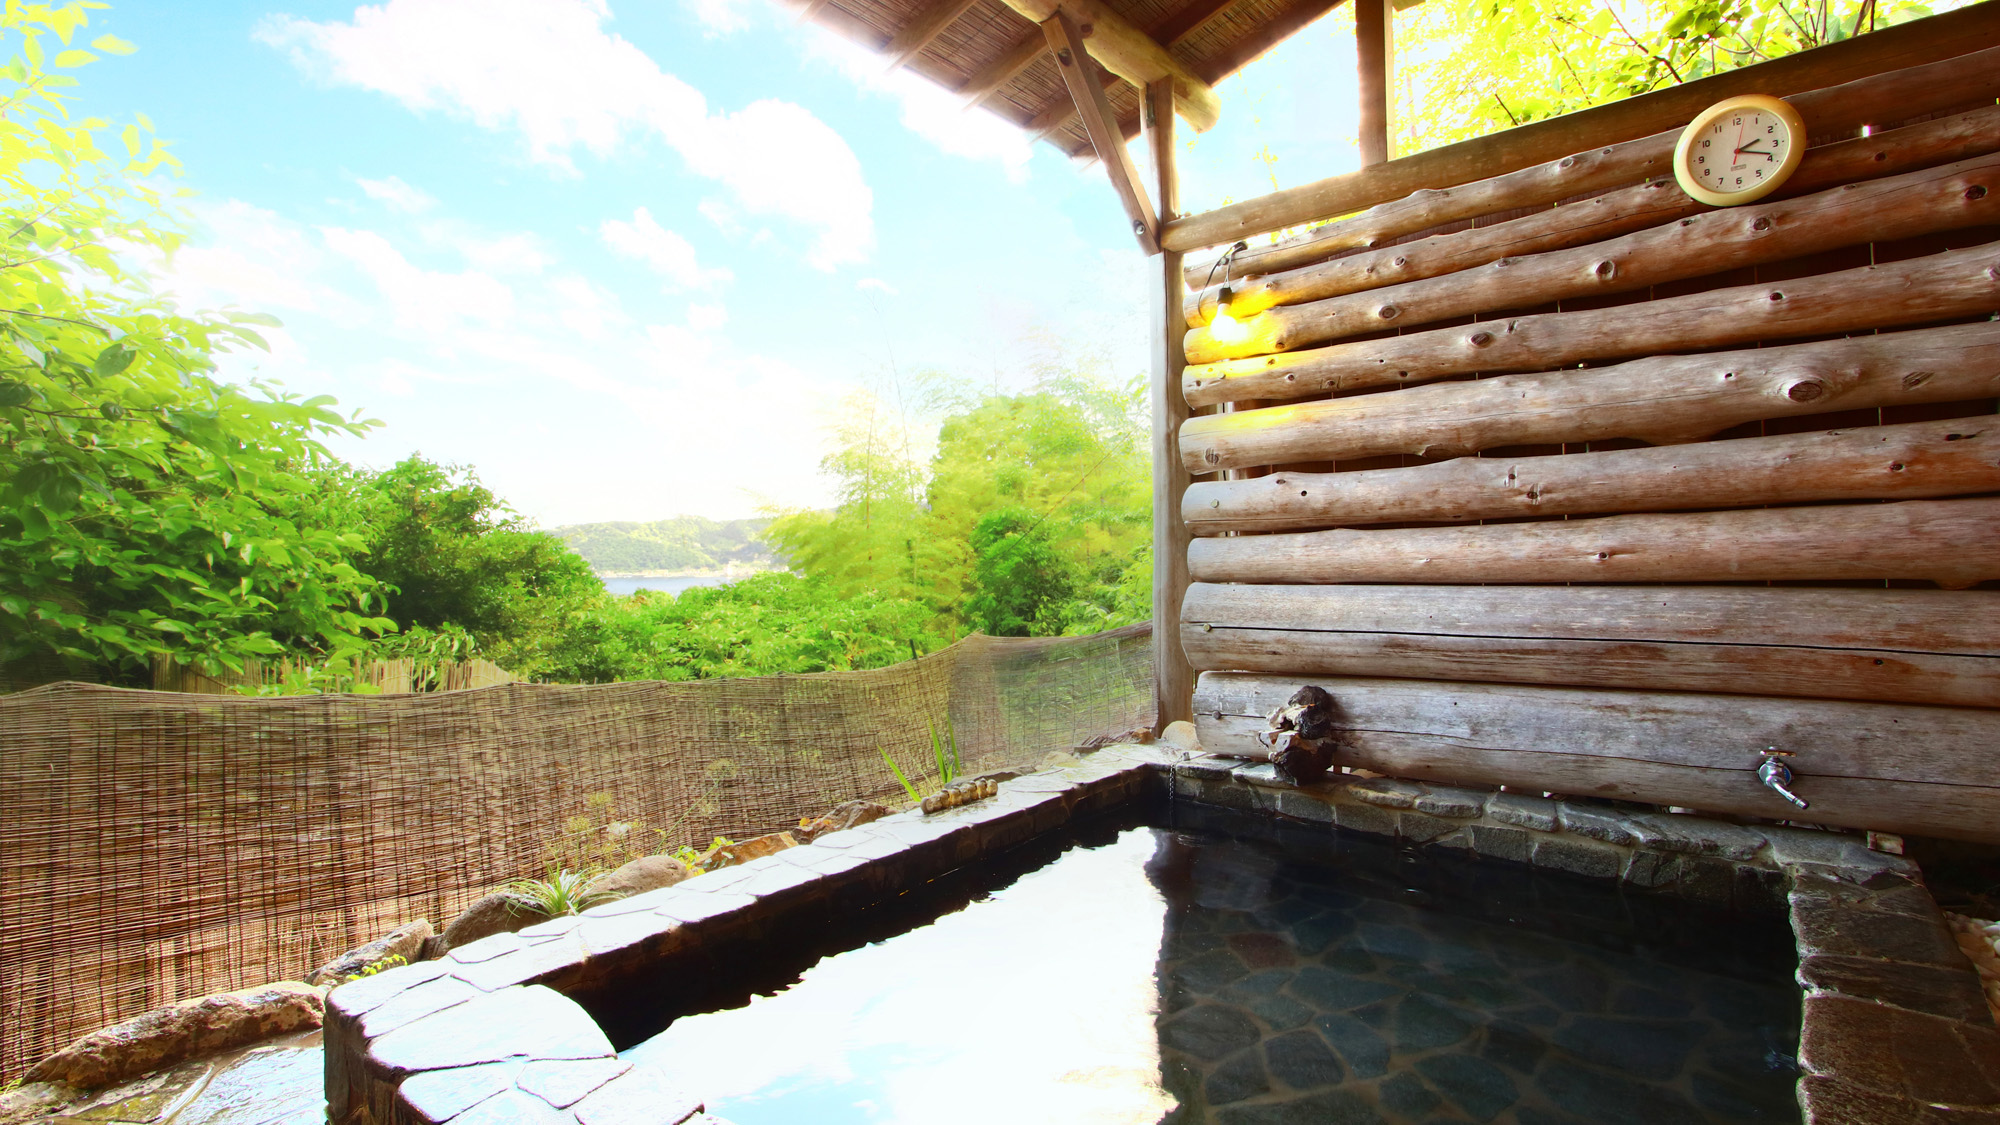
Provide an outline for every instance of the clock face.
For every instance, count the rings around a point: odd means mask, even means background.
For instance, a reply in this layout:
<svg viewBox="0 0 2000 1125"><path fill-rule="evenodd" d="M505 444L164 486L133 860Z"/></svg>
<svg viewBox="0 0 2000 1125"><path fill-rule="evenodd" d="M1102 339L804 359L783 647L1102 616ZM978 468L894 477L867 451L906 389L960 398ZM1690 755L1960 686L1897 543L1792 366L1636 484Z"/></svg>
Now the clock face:
<svg viewBox="0 0 2000 1125"><path fill-rule="evenodd" d="M1697 184L1711 192L1728 195L1752 191L1774 181L1786 167L1795 140L1788 122L1774 112L1749 108L1723 114L1698 130L1686 150L1684 172Z"/></svg>
<svg viewBox="0 0 2000 1125"><path fill-rule="evenodd" d="M1691 121L1677 141L1673 169L1677 182L1691 198L1711 206L1731 206L1753 202L1778 189L1800 165L1807 144L1806 125L1794 107L1780 99L1763 94L1746 94L1720 101Z"/></svg>

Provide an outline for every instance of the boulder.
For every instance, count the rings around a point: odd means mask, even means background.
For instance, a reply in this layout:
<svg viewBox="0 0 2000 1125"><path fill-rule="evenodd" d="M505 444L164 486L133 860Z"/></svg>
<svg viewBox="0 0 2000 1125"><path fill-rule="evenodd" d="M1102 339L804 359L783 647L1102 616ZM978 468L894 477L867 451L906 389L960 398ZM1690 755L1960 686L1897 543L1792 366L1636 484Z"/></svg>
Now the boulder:
<svg viewBox="0 0 2000 1125"><path fill-rule="evenodd" d="M1160 744L1183 752L1197 754L1201 753L1201 747L1195 728L1191 722L1180 720L1168 724L1162 732L1158 740Z"/></svg>
<svg viewBox="0 0 2000 1125"><path fill-rule="evenodd" d="M798 840L789 832L777 832L713 849L703 857L701 865L704 870L712 871L742 863L797 846Z"/></svg>
<svg viewBox="0 0 2000 1125"><path fill-rule="evenodd" d="M853 800L838 805L826 815L802 825L796 836L803 842L810 842L820 836L853 828L893 814L893 810L879 803L866 800Z"/></svg>
<svg viewBox="0 0 2000 1125"><path fill-rule="evenodd" d="M670 855L652 855L635 859L591 881L585 888L586 897L595 902L606 902L677 884L694 873L684 864Z"/></svg>
<svg viewBox="0 0 2000 1125"><path fill-rule="evenodd" d="M389 957L400 957L410 964L421 960L425 943L435 932L429 920L419 919L396 929L384 937L347 951L306 976L306 983L316 985L336 984Z"/></svg>
<svg viewBox="0 0 2000 1125"><path fill-rule="evenodd" d="M37 1063L25 1076L25 1081L60 1083L84 1089L100 1088L185 1061L247 1046L284 1034L320 1027L324 1008L321 991L302 982L281 982L179 1002L93 1032Z"/></svg>
<svg viewBox="0 0 2000 1125"><path fill-rule="evenodd" d="M497 933L510 933L547 919L547 915L516 895L503 891L486 895L474 902L445 928L438 941L426 946L426 952L432 956ZM431 946L442 947L430 954Z"/></svg>

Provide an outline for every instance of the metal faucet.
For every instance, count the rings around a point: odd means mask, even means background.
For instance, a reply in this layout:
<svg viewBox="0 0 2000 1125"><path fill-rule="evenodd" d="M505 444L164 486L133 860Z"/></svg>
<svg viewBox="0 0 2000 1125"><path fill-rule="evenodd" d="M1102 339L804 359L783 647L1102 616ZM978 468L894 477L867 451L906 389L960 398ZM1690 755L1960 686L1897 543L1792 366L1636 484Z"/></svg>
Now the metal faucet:
<svg viewBox="0 0 2000 1125"><path fill-rule="evenodd" d="M1790 752L1777 751L1774 746L1763 753L1755 774L1762 783L1801 810L1809 808L1809 802L1791 791L1789 786L1794 783L1795 775L1789 766L1782 760L1782 756L1789 756Z"/></svg>

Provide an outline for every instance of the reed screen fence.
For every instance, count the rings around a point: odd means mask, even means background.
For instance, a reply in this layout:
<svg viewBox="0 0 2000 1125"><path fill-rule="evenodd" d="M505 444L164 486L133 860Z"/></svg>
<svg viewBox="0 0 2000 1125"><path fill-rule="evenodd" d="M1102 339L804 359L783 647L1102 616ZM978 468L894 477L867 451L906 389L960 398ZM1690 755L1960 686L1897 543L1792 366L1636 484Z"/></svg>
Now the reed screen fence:
<svg viewBox="0 0 2000 1125"><path fill-rule="evenodd" d="M0 834L0 1083L81 1033L178 999L300 976L340 952L420 916L442 925L474 898L511 879L538 874L566 824L592 806L686 844L777 830L846 800L901 793L881 754L886 750L910 776L932 773L931 730L950 723L970 772L1034 764L1051 751L1153 724L1150 625L1079 638L972 638L920 659L876 671L690 682L564 686L515 683L464 691L400 696L225 697L142 691L66 682L0 698L0 789L7 813Z"/></svg>

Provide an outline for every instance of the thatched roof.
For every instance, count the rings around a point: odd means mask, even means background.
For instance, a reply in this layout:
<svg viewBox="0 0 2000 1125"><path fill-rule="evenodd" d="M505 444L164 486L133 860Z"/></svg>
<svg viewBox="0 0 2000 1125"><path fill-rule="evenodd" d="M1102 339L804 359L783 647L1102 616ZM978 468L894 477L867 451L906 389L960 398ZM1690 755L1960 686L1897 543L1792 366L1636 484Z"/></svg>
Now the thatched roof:
<svg viewBox="0 0 2000 1125"><path fill-rule="evenodd" d="M862 45L903 58L900 64L1033 132L1047 130L1045 139L1071 155L1089 155L1092 147L1038 25L1002 0L810 0L805 9L807 17ZM1098 5L1124 18L1195 75L1211 84L1240 68L1337 5L1341 0L1097 0ZM1129 81L1113 78L1106 90L1111 107L1128 137L1137 133L1140 93Z"/></svg>

